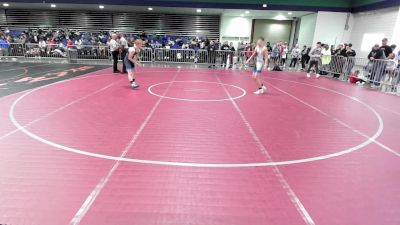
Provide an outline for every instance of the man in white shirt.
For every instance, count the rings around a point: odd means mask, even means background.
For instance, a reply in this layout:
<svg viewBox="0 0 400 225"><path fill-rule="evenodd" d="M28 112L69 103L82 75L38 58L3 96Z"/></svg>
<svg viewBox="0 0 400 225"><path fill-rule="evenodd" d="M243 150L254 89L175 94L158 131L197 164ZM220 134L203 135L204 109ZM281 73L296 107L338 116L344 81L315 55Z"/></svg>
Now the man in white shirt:
<svg viewBox="0 0 400 225"><path fill-rule="evenodd" d="M110 41L110 51L112 52L113 62L113 72L115 73L119 73L120 71L118 69L118 56L120 52L120 43L119 45L117 38L118 40L118 35L114 33L113 33L111 37L112 39Z"/></svg>
<svg viewBox="0 0 400 225"><path fill-rule="evenodd" d="M45 41L43 40L45 39L40 39L39 42L38 46L39 46L40 51L41 55L45 55L44 54L46 51L46 47L47 45Z"/></svg>
<svg viewBox="0 0 400 225"><path fill-rule="evenodd" d="M121 54L121 58L123 61L123 68L122 73L127 73L126 66L124 62L124 60L128 50L128 43L127 41L121 33L117 36L119 36L120 50Z"/></svg>

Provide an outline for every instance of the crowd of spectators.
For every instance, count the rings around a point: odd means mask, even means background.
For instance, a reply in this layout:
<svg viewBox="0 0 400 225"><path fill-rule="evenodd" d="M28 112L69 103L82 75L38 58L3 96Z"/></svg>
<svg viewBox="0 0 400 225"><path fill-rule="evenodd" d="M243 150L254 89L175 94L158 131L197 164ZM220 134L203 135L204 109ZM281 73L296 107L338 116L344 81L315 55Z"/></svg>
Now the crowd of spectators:
<svg viewBox="0 0 400 225"><path fill-rule="evenodd" d="M104 31L90 32L84 32L65 29L29 29L24 31L20 31L0 30L0 56L7 54L7 50L12 47L9 43L18 43L33 47L26 47L24 54L37 55L58 55L62 57L66 57L66 51L70 48L77 49L81 54L85 54L94 46L98 47L94 54L103 55L108 58L110 54L109 50L113 32ZM211 67L215 67L217 56L223 65L229 60L231 66L235 56L248 57L255 48L254 44L242 42L240 42L235 46L231 43L225 42L221 43L218 39L214 40L210 40L206 37L163 35L153 35L142 32L138 34L118 33L118 36L123 36L129 46L137 37L142 39L146 48L184 49L203 50L207 50ZM270 61L271 66L285 67L287 64L289 69L297 68L297 64L304 71L313 56L310 54L316 46L300 46L296 44L290 50L287 42L280 41L272 44L267 41L266 46L269 53ZM344 43L336 46L329 46L329 44L321 44L319 62L323 74L325 67L331 66L331 56L340 56L341 60L346 60L358 56L353 48L351 43L346 44ZM377 44L373 46L368 56L368 60L372 61L382 59L392 60L396 63L395 68L397 67L400 56L400 52L395 53L396 45L388 45L388 39L384 38L381 44ZM220 57L215 54L216 50L222 50L231 51L231 54L224 54ZM351 73L352 66L347 65L346 68L350 68L344 73ZM22 49L11 49L14 51L22 51ZM340 74L334 74L335 78Z"/></svg>
<svg viewBox="0 0 400 225"><path fill-rule="evenodd" d="M30 29L25 31L12 31L8 30L4 31L0 31L0 36L7 39L9 43L33 44L50 45L60 45L64 47L93 46L108 46L111 39L111 34L114 32L84 32L65 29L38 29L32 30ZM183 49L205 49L210 42L207 37L167 35L149 35L144 32L137 34L124 34L125 38L132 44L135 39L139 38L143 39L145 48L160 48Z"/></svg>
<svg viewBox="0 0 400 225"><path fill-rule="evenodd" d="M80 53L85 54L85 49L95 46L97 49L95 54L108 53L104 48L109 48L112 34L113 32L84 32L65 29L31 29L24 31L12 31L8 30L0 31L0 44L5 45L0 49L5 49L11 47L8 43L16 43L23 44L26 48L27 54L37 56L49 55L53 56L54 54L62 56L66 56L66 50L70 48L81 50ZM135 39L140 38L144 41L144 47L153 49L157 48L176 49L192 49L196 50L203 49L209 49L212 44L220 48L220 44L218 40L210 41L207 37L191 36L163 35L149 35L144 32L138 34L128 33L123 34L119 32L119 35L123 35L129 44L133 43Z"/></svg>

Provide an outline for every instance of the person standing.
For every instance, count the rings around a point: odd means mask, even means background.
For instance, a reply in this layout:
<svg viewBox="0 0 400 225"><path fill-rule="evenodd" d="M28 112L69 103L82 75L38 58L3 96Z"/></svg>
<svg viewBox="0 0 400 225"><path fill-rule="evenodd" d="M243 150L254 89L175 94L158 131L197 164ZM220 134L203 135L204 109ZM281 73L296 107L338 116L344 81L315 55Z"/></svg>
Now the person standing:
<svg viewBox="0 0 400 225"><path fill-rule="evenodd" d="M74 45L72 40L70 37L67 42L67 47L68 49L72 49Z"/></svg>
<svg viewBox="0 0 400 225"><path fill-rule="evenodd" d="M239 64L243 64L244 63L243 59L244 61L244 56L245 44L242 42L241 41L238 45L238 58Z"/></svg>
<svg viewBox="0 0 400 225"><path fill-rule="evenodd" d="M120 51L121 55L121 59L125 59L125 57L128 51L128 43L127 41L122 34L119 34ZM123 67L122 72L123 74L127 73L126 64L125 65L125 60L123 60Z"/></svg>
<svg viewBox="0 0 400 225"><path fill-rule="evenodd" d="M281 60L281 66L286 67L286 62L288 51L288 47L286 42L282 44Z"/></svg>
<svg viewBox="0 0 400 225"><path fill-rule="evenodd" d="M268 64L268 51L266 47L265 46L264 38L260 37L257 41L257 46L255 50L248 60L247 59L246 64L249 64L252 58L256 58L256 63L252 76L253 79L256 83L258 87L258 90L253 93L256 94L264 94L267 89L264 85L260 76L262 72L263 68L266 69Z"/></svg>
<svg viewBox="0 0 400 225"><path fill-rule="evenodd" d="M331 61L331 54L332 54L329 48L329 46L328 44L324 44L321 51L322 55L321 61L322 67L322 72L321 70L320 75L327 75L329 70L329 65Z"/></svg>
<svg viewBox="0 0 400 225"><path fill-rule="evenodd" d="M355 50L352 49L352 45L350 42L346 47L345 58L346 56L346 62L344 70L345 79L351 75L351 71L355 64L355 58L356 54Z"/></svg>
<svg viewBox="0 0 400 225"><path fill-rule="evenodd" d="M389 57L389 56L393 51L391 47L389 46L388 45L388 40L387 38L383 38L382 41L382 46L380 47L383 51L385 55L385 58Z"/></svg>
<svg viewBox="0 0 400 225"><path fill-rule="evenodd" d="M135 68L136 66L140 66L140 60L139 56L141 48L143 44L143 43L142 39L139 39L135 40L134 46L129 48L128 50L128 54L126 54L124 59L123 60L127 68L128 74L128 79L130 83L132 89L135 89L139 87L139 85L136 81L136 77Z"/></svg>
<svg viewBox="0 0 400 225"><path fill-rule="evenodd" d="M45 56L46 50L47 45L45 40L41 38L39 41L39 44L38 44L40 51L40 56Z"/></svg>
<svg viewBox="0 0 400 225"><path fill-rule="evenodd" d="M316 77L317 79L320 75L319 76L319 71L318 66L322 56L322 51L321 42L317 42L316 47L311 50L309 56L310 54L310 58L309 67L307 71L307 75L308 79L310 76L310 72L312 67L316 68L315 69Z"/></svg>
<svg viewBox="0 0 400 225"><path fill-rule="evenodd" d="M370 78L373 83L371 87L375 87L380 85L382 75L384 72L384 66L383 61L386 57L385 56L384 49L377 44L375 44L372 49L368 56L369 61L370 59L371 69L371 76Z"/></svg>
<svg viewBox="0 0 400 225"><path fill-rule="evenodd" d="M304 44L303 49L301 52L301 61L302 69L300 70L304 71L307 63L309 59L309 48L307 48L306 44L305 46Z"/></svg>
<svg viewBox="0 0 400 225"><path fill-rule="evenodd" d="M334 78L338 79L343 71L344 66L346 61L347 54L346 53L346 45L342 43L340 43L333 52L333 54L334 58L332 67L333 71L333 78Z"/></svg>
<svg viewBox="0 0 400 225"><path fill-rule="evenodd" d="M120 51L120 43L119 45L117 38L118 40L118 35L114 33L113 33L111 37L110 44L110 51L112 52L113 62L113 72L116 73L120 73L120 71L118 69L118 58Z"/></svg>
<svg viewBox="0 0 400 225"><path fill-rule="evenodd" d="M395 59L396 58L396 54L395 51L397 47L395 44L394 44L390 45L390 46L392 50L392 52L393 53L389 54L387 58L390 59Z"/></svg>
<svg viewBox="0 0 400 225"><path fill-rule="evenodd" d="M234 61L233 63L233 61L236 49L235 51L235 49L233 45L233 42L230 42L229 47L229 62L230 62L228 66L228 67L230 70L233 66Z"/></svg>
<svg viewBox="0 0 400 225"><path fill-rule="evenodd" d="M4 36L0 36L0 59L1 61L2 57L6 55L5 53L6 49L5 46L6 42L6 38Z"/></svg>
<svg viewBox="0 0 400 225"><path fill-rule="evenodd" d="M271 53L272 52L272 48L270 42L267 42L266 47L268 52Z"/></svg>
<svg viewBox="0 0 400 225"><path fill-rule="evenodd" d="M214 41L211 41L210 44L207 49L208 51L208 63L210 64L208 68L215 68L216 58L217 58L216 54L217 48L216 43L215 45Z"/></svg>
<svg viewBox="0 0 400 225"><path fill-rule="evenodd" d="M299 57L301 52L300 51L299 45L297 43L293 49L292 48L291 55L291 61L289 67L291 67L295 68L297 63L297 61Z"/></svg>
<svg viewBox="0 0 400 225"><path fill-rule="evenodd" d="M271 60L274 65L273 64L273 68L274 66L279 64L280 48L280 43L275 44L272 48L272 52L271 50L270 56Z"/></svg>
<svg viewBox="0 0 400 225"><path fill-rule="evenodd" d="M227 61L229 53L229 49L230 49L229 45L227 41L225 41L221 47L222 52L221 50L220 54L221 52L221 67L224 68L227 63Z"/></svg>

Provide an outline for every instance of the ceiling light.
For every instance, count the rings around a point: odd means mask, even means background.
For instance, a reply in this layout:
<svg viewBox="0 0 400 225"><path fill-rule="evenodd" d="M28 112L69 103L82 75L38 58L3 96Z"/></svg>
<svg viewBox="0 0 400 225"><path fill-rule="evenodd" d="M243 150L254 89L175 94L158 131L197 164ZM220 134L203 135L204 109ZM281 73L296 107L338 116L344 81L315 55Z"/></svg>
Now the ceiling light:
<svg viewBox="0 0 400 225"><path fill-rule="evenodd" d="M147 9L150 11L152 11L154 9L150 7L150 8Z"/></svg>
<svg viewBox="0 0 400 225"><path fill-rule="evenodd" d="M263 4L262 7L265 8L267 7L267 4Z"/></svg>
<svg viewBox="0 0 400 225"><path fill-rule="evenodd" d="M4 8L5 7L9 7L9 4L7 3L3 3Z"/></svg>
<svg viewBox="0 0 400 225"><path fill-rule="evenodd" d="M104 5L99 5L100 10L101 9L104 9L105 8Z"/></svg>
<svg viewBox="0 0 400 225"><path fill-rule="evenodd" d="M282 15L279 15L273 18L275 20L285 20L286 18L286 17Z"/></svg>
<svg viewBox="0 0 400 225"><path fill-rule="evenodd" d="M245 16L243 15L245 14L240 14L241 17Z"/></svg>
<svg viewBox="0 0 400 225"><path fill-rule="evenodd" d="M249 11L245 11L246 14L249 14L251 12Z"/></svg>
<svg viewBox="0 0 400 225"><path fill-rule="evenodd" d="M197 13L201 13L203 11L201 9L197 9L196 11Z"/></svg>
<svg viewBox="0 0 400 225"><path fill-rule="evenodd" d="M292 15L293 13L292 12L288 12L288 15Z"/></svg>
<svg viewBox="0 0 400 225"><path fill-rule="evenodd" d="M56 8L56 4L51 4L51 6L50 4L51 8Z"/></svg>

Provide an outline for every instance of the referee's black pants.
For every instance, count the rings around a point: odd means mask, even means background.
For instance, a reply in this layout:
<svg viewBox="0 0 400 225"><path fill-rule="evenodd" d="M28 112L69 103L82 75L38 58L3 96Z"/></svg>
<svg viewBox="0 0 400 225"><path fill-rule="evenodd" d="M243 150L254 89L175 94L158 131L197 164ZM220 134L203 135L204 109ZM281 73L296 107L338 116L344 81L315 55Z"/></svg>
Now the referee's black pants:
<svg viewBox="0 0 400 225"><path fill-rule="evenodd" d="M113 62L113 72L119 72L118 67L118 61L119 51L114 51L112 52Z"/></svg>
<svg viewBox="0 0 400 225"><path fill-rule="evenodd" d="M121 53L121 57L123 65L122 73L123 71L123 73L127 73L126 66L124 62L124 60L126 56L127 52L127 49L122 49Z"/></svg>

